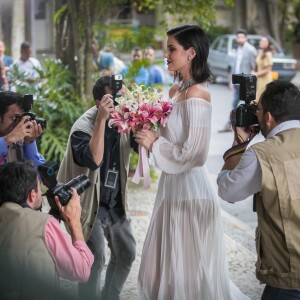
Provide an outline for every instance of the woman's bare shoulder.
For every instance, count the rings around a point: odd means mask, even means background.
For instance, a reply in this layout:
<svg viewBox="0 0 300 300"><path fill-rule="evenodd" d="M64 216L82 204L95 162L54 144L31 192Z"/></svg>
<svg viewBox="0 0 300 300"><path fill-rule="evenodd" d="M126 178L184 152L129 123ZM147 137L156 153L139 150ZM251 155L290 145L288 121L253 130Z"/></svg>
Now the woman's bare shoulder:
<svg viewBox="0 0 300 300"><path fill-rule="evenodd" d="M186 92L186 97L184 98L200 98L205 100L209 102L211 102L211 97L210 92L206 85L204 84L198 84L191 86Z"/></svg>

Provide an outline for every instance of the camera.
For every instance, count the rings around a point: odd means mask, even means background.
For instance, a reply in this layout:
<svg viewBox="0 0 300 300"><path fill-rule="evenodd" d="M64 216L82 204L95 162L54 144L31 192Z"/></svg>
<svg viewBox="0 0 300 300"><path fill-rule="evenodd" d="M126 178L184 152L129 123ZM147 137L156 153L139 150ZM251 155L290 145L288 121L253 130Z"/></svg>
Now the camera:
<svg viewBox="0 0 300 300"><path fill-rule="evenodd" d="M24 94L23 100L21 104L21 106L24 112L23 114L19 116L15 116L15 120L16 124L25 116L29 116L30 117L30 121L34 120L38 123L36 124L40 124L43 130L46 129L47 123L47 121L46 120L42 118L36 117L36 114L30 111L32 107L33 101L34 103L33 97L34 96L30 94L26 94L25 96Z"/></svg>
<svg viewBox="0 0 300 300"><path fill-rule="evenodd" d="M38 166L39 175L44 185L48 188L47 192L43 194L47 197L48 202L51 208L50 214L56 217L56 218L60 218L60 214L58 208L54 199L54 196L58 196L58 198L62 206L66 206L72 196L72 192L71 187L75 188L79 196L82 193L91 186L91 182L87 176L82 174L72 179L72 180L65 184L57 182L56 178L56 174L58 169L58 164L51 161L45 163Z"/></svg>
<svg viewBox="0 0 300 300"><path fill-rule="evenodd" d="M258 124L258 120L256 114L256 104L250 104L250 102L256 98L256 81L257 79L255 75L242 73L240 74L232 74L232 84L239 84L239 99L246 102L242 104L235 109L231 111L231 122L233 126L244 127Z"/></svg>
<svg viewBox="0 0 300 300"><path fill-rule="evenodd" d="M110 80L110 87L111 87L113 91L113 95L114 105L118 105L119 104L115 101L115 97L116 98L121 96L121 92L120 95L118 92L122 89L123 81L123 76L119 74L113 74L115 75L111 75Z"/></svg>

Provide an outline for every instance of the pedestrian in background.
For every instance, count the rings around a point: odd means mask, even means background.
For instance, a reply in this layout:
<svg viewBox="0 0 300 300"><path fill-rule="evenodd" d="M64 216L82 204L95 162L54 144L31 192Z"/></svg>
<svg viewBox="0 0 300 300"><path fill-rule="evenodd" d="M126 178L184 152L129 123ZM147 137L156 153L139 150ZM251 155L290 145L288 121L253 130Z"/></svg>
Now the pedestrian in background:
<svg viewBox="0 0 300 300"><path fill-rule="evenodd" d="M273 56L271 48L270 40L267 37L263 36L260 40L258 54L256 58L256 71L251 74L255 75L257 78L257 85L256 100L258 101L267 84L273 80L272 74Z"/></svg>
<svg viewBox="0 0 300 300"><path fill-rule="evenodd" d="M104 76L105 75L110 75L114 74L114 67L115 67L113 55L112 53L104 51L105 50L98 50L98 46L96 41L93 41L92 45L93 61L94 69Z"/></svg>
<svg viewBox="0 0 300 300"><path fill-rule="evenodd" d="M131 64L122 69L120 72L124 77L126 79L132 80L134 83L148 85L149 83L149 72L146 67L142 49L140 47L136 47L132 49L131 54Z"/></svg>
<svg viewBox="0 0 300 300"><path fill-rule="evenodd" d="M12 57L5 54L5 46L4 42L0 40L0 59L3 64L5 68L5 73L7 73L7 70L8 72L10 66L13 62L13 58Z"/></svg>
<svg viewBox="0 0 300 300"><path fill-rule="evenodd" d="M29 42L23 42L20 47L20 58L18 59L11 65L10 70L16 68L19 73L23 76L26 83L29 84L35 83L40 77L40 72L42 71L42 67L41 64L37 58L32 57L32 48Z"/></svg>
<svg viewBox="0 0 300 300"><path fill-rule="evenodd" d="M241 29L236 32L236 41L238 45L236 52L235 60L233 68L233 74L241 74L239 73L249 74L255 72L256 67L256 63L255 61L257 53L256 48L247 41L247 30ZM233 84L230 78L230 88L233 92L232 109L235 109L238 105L240 100L239 91L239 84ZM217 132L228 132L232 131L230 119L227 123L221 130Z"/></svg>
<svg viewBox="0 0 300 300"><path fill-rule="evenodd" d="M147 58L149 60L150 64L151 65L147 68L149 73L149 85L158 85L156 84L162 85L164 82L164 72L162 68L158 65L154 63L155 57L155 49L149 46L145 50L145 58Z"/></svg>
<svg viewBox="0 0 300 300"><path fill-rule="evenodd" d="M300 219L300 172L300 90L290 82L280 81L275 81L268 84L261 96L256 110L260 130L266 139L262 142L257 143L245 150L252 138L256 128L252 126L245 128L238 127L234 128L235 133L233 143L233 147L226 151L224 155L225 162L217 180L219 196L224 200L232 203L243 200L254 194L254 209L257 213L258 225L256 231L256 247L257 251L256 276L259 281L266 284L261 300L300 300L300 233L299 229Z"/></svg>
<svg viewBox="0 0 300 300"><path fill-rule="evenodd" d="M114 44L106 44L103 50L107 53L111 53L113 56L114 67L113 68L113 74L119 74L121 70L125 68L126 66L124 62L114 54L114 50L115 48Z"/></svg>
<svg viewBox="0 0 300 300"><path fill-rule="evenodd" d="M13 59L11 56L5 55L5 46L4 42L0 40L0 70L1 68L0 75L0 90L8 90L9 88L9 83L7 77L7 73L9 70L10 65L13 63Z"/></svg>

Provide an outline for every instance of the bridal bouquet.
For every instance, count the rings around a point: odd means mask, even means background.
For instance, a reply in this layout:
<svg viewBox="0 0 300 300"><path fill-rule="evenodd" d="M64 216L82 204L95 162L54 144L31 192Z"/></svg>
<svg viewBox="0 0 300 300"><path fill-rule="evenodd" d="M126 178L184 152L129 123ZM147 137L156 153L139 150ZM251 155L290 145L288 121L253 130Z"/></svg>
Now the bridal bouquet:
<svg viewBox="0 0 300 300"><path fill-rule="evenodd" d="M130 90L125 87L125 91L123 96L115 99L119 103L111 114L111 118L108 125L111 127L113 124L118 128L118 132L126 133L132 131L134 134L137 130L146 129L152 129L156 130L160 126L166 126L167 118L172 109L172 105L169 101L163 100L163 94L152 88L148 88L142 85L133 84ZM137 168L135 174L131 180L135 183L139 183L141 177L144 176L144 188L148 187L150 182L150 174L147 150L143 147L139 146L139 156Z"/></svg>

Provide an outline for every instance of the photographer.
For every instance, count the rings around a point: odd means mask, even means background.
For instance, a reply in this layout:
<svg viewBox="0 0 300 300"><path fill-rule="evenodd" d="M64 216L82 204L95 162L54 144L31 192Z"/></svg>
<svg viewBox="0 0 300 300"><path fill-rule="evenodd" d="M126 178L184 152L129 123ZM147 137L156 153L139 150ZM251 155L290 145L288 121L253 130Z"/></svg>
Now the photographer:
<svg viewBox="0 0 300 300"><path fill-rule="evenodd" d="M32 164L28 162L12 162L0 166L0 266L0 289L1 299L23 299L27 300L44 299L52 300L62 293L59 287L59 276L73 281L87 281L93 261L93 255L84 241L80 220L81 210L79 197L75 189L72 190L73 194L68 204L62 207L57 197L55 199L57 205L62 216L70 228L72 243L68 234L62 231L57 220L49 215L39 211L42 206L42 194L39 180Z"/></svg>
<svg viewBox="0 0 300 300"><path fill-rule="evenodd" d="M2 91L0 94L0 165L9 161L15 161L32 160L36 167L45 162L44 158L38 151L35 139L41 135L43 131L41 125L34 120L31 120L29 116L22 116L23 112L23 102L24 98L20 95L14 92L8 91Z"/></svg>
<svg viewBox="0 0 300 300"><path fill-rule="evenodd" d="M256 265L256 275L259 281L266 284L261 300L286 300L300 299L300 233L299 229L300 219L300 172L300 91L291 82L275 81L268 84L259 101L256 112L260 129L266 140L255 144L250 147L243 153L244 149L239 150L239 146L247 144L252 138L254 127L250 126L246 128L238 127L234 128L236 133L233 144L234 148L229 149L224 156L225 162L222 170L219 174L217 179L219 196L227 202L236 202L242 200L254 194L254 208L257 213L258 221L258 226L256 230L256 241L258 258Z"/></svg>
<svg viewBox="0 0 300 300"><path fill-rule="evenodd" d="M108 75L97 80L93 88L93 94L96 105L83 114L72 127L66 151L57 176L58 181L65 182L80 174L87 175L93 185L80 197L83 209L83 214L81 219L85 240L95 256L95 260L88 283L78 285L79 299L100 299L100 278L105 262L105 237L112 253L107 268L105 282L101 295L101 300L106 299L112 300L118 299L134 260L136 243L132 233L131 223L127 216L126 189L130 150L132 140L130 134L119 134L116 128L110 128L107 121L114 108L112 95L117 92L111 88L115 86ZM120 88L123 86L121 81Z"/></svg>

